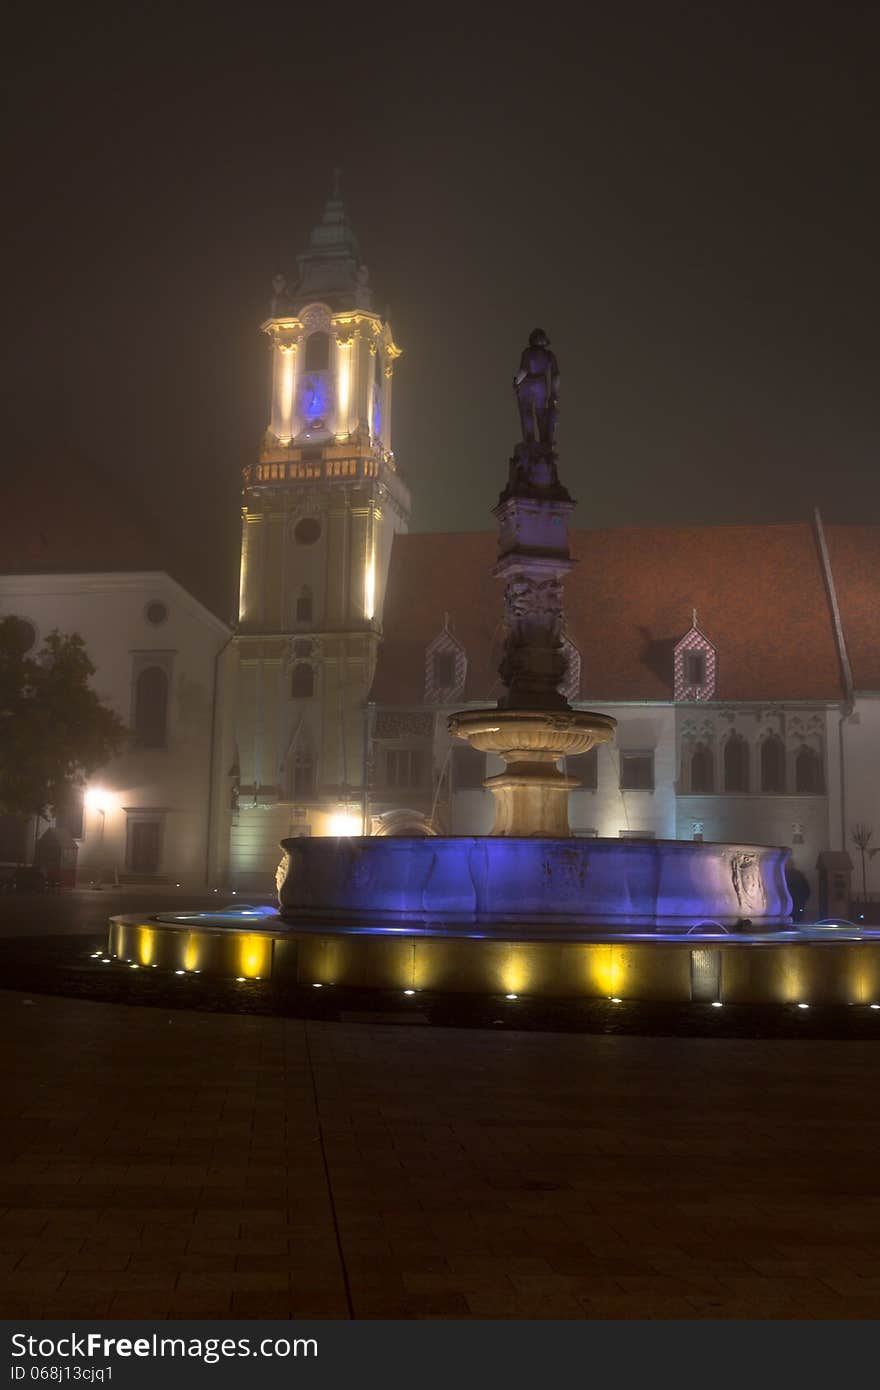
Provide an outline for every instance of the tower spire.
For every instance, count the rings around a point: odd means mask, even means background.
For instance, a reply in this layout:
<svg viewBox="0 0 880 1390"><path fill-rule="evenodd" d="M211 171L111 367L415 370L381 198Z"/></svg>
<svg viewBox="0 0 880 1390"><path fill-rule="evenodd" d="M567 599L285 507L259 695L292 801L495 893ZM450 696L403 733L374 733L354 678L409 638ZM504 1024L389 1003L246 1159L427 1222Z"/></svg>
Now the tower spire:
<svg viewBox="0 0 880 1390"><path fill-rule="evenodd" d="M331 191L324 208L321 220L313 227L307 249L298 256L299 280L294 297L300 302L314 298L328 303L335 307L335 301L341 297L350 302L357 282L360 265L360 250L341 191L341 171L338 167L333 170Z"/></svg>

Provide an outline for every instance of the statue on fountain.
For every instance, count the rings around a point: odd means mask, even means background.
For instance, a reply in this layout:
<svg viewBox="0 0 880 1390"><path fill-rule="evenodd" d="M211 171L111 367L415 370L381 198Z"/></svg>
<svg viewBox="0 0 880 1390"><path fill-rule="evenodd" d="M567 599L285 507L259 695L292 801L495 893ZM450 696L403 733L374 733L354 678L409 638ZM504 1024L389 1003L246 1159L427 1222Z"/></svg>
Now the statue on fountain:
<svg viewBox="0 0 880 1390"><path fill-rule="evenodd" d="M503 496L540 494L569 497L559 483L556 450L559 391L559 367L544 329L535 328L530 335L528 345L522 353L519 368L513 380L519 410L523 441L517 445L510 463L509 481Z"/></svg>

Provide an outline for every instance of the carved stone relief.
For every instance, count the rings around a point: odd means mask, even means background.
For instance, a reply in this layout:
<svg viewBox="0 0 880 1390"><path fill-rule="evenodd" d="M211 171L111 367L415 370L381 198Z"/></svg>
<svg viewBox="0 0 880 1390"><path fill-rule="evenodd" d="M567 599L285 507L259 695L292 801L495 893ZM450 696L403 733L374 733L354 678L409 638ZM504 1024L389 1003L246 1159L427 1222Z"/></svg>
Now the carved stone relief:
<svg viewBox="0 0 880 1390"><path fill-rule="evenodd" d="M374 735L376 739L394 739L415 737L428 738L433 736L434 718L433 713L382 711L378 711L376 716Z"/></svg>
<svg viewBox="0 0 880 1390"><path fill-rule="evenodd" d="M759 912L764 910L766 905L766 896L761 876L759 860L756 854L742 851L734 853L731 857L731 874L732 884L740 907L747 911Z"/></svg>

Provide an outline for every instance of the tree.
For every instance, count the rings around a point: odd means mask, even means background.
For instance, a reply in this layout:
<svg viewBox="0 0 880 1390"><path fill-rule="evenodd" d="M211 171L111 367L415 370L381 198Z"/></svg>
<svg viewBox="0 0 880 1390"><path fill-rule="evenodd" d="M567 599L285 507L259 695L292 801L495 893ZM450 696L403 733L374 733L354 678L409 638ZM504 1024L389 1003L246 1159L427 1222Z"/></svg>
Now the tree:
<svg viewBox="0 0 880 1390"><path fill-rule="evenodd" d="M126 730L115 712L103 704L88 682L95 670L80 635L51 632L38 652L29 656L21 619L9 617L0 620L0 811L25 819L46 817L74 787L82 785L91 774L118 753L123 746Z"/></svg>
<svg viewBox="0 0 880 1390"><path fill-rule="evenodd" d="M863 823L856 823L851 830L851 838L861 854L862 876L862 885L863 889L862 898L863 903L867 903L867 860L872 859L880 850L877 848L869 849L870 842L873 837L873 829Z"/></svg>

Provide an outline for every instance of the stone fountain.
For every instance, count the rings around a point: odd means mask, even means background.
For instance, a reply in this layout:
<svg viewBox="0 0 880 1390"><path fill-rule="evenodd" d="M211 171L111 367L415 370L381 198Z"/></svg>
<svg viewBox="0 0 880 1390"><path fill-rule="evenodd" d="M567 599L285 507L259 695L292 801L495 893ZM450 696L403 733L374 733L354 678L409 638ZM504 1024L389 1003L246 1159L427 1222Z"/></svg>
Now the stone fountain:
<svg viewBox="0 0 880 1390"><path fill-rule="evenodd" d="M285 839L276 881L281 911L241 906L214 913L135 915L111 919L110 957L127 963L233 976L241 981L277 976L310 985L498 994L679 1000L700 1003L867 1003L880 998L880 935L841 922L793 929L785 872L788 849L755 845L571 837L567 798L578 780L559 769L560 761L613 739L613 718L573 708L566 697L563 583L571 565L567 523L575 502L560 481L556 442L559 370L545 333L533 331L514 381L523 433L494 513L498 524L498 557L493 573L504 585L505 641L500 667L504 693L494 707L462 710L449 717L451 734L504 759L504 771L485 782L495 801L495 822L490 836Z"/></svg>
<svg viewBox="0 0 880 1390"><path fill-rule="evenodd" d="M504 759L505 770L485 782L496 803L492 836L286 839L277 881L282 917L291 922L410 923L413 931L448 932L478 923L483 931L562 938L596 929L614 933L641 927L685 932L708 918L726 927L745 922L763 929L790 921L791 904L784 878L785 850L770 847L572 839L568 815L569 794L580 782L560 769L558 762L612 739L617 721L606 715L574 709L561 691L566 677L563 582L571 566L567 523L575 503L560 481L556 440L560 369L544 331L533 330L514 379L522 434L510 460L508 481L494 510L498 528L498 558L492 574L504 584L505 641L499 672L505 690L495 707L460 711L449 718L451 734Z"/></svg>

